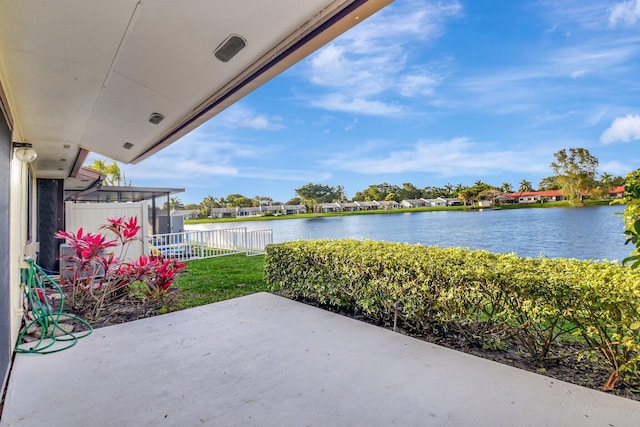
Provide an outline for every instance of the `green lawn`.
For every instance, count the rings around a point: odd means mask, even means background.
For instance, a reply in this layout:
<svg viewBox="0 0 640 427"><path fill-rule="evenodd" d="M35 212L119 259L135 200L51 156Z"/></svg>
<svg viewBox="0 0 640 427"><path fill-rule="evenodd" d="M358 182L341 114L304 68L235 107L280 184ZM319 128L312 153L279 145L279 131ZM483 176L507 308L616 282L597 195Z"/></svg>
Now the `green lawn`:
<svg viewBox="0 0 640 427"><path fill-rule="evenodd" d="M179 296L178 303L175 309L183 309L269 290L268 286L264 281L264 256L258 256L248 257L243 254L191 261L187 262L186 273L180 275L174 284L179 290Z"/></svg>

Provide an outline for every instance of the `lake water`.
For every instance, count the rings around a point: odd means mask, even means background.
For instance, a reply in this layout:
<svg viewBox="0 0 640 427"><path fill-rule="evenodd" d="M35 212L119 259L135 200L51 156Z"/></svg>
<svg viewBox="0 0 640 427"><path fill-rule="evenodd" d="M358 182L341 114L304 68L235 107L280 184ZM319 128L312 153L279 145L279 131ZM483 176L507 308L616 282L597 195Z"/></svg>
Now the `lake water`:
<svg viewBox="0 0 640 427"><path fill-rule="evenodd" d="M304 239L338 239L349 238L414 243L447 247L464 247L504 253L514 252L521 256L532 257L543 256L551 258L560 257L568 258L621 260L629 255L632 247L624 244L622 212L625 206L601 206L597 207L531 209L420 212L377 215L361 215L231 223L192 224L185 227L190 230L217 229L245 227L249 230L272 229L274 242Z"/></svg>

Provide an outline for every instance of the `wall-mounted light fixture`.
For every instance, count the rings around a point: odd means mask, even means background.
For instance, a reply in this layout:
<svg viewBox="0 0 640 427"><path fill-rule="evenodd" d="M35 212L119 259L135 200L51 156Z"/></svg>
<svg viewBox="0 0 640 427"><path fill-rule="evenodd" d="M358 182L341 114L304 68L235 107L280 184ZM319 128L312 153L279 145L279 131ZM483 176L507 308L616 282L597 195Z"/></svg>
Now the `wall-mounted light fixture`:
<svg viewBox="0 0 640 427"><path fill-rule="evenodd" d="M14 153L15 157L20 161L25 163L29 163L34 161L37 157L37 152L33 149L32 144L28 143L23 143L13 142Z"/></svg>

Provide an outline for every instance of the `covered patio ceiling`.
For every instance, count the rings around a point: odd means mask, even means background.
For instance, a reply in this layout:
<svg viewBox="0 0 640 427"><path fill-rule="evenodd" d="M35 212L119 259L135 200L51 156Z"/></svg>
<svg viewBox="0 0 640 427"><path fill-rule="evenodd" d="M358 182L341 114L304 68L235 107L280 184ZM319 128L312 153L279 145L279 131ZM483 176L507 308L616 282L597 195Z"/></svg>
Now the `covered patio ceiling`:
<svg viewBox="0 0 640 427"><path fill-rule="evenodd" d="M138 202L146 200L152 200L161 197L168 197L173 194L184 192L185 188L170 188L148 187L104 186L94 191L84 192L72 192L65 191L65 199L80 202L99 202L103 203L116 202Z"/></svg>
<svg viewBox="0 0 640 427"><path fill-rule="evenodd" d="M125 0L110 2L95 0L62 0L58 1L0 1L0 108L11 124L13 142L32 144L39 156L32 164L38 178L62 179L72 176L91 151L120 162L136 163L161 150L303 58L386 5L393 0L284 0L270 1L232 0L191 0L186 4L181 2Z"/></svg>

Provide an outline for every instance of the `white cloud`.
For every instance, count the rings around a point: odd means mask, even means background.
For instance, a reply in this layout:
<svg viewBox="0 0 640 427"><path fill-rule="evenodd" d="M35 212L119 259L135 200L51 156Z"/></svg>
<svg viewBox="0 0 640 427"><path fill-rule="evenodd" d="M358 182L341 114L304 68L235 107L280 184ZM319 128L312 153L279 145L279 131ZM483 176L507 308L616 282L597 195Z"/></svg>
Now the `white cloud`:
<svg viewBox="0 0 640 427"><path fill-rule="evenodd" d="M610 144L616 142L627 142L640 139L640 115L629 114L624 117L619 117L615 119L610 127L603 132L600 138L600 141L605 144Z"/></svg>
<svg viewBox="0 0 640 427"><path fill-rule="evenodd" d="M348 97L343 94L335 93L320 97L312 102L313 105L329 110L370 115L391 115L399 113L401 109L398 105L388 104L381 101L369 100L362 98L354 98Z"/></svg>
<svg viewBox="0 0 640 427"><path fill-rule="evenodd" d="M235 104L220 114L217 120L231 128L249 128L259 130L278 130L283 128L282 122L282 118L278 116L269 116L262 114L257 114L250 109L239 104Z"/></svg>
<svg viewBox="0 0 640 427"><path fill-rule="evenodd" d="M410 74L403 77L400 83L400 94L403 96L408 97L424 95L432 95L435 87L439 83L437 78L426 73L421 74Z"/></svg>
<svg viewBox="0 0 640 427"><path fill-rule="evenodd" d="M630 0L619 3L612 7L609 17L609 23L611 27L616 27L620 23L621 23L627 26L633 26L640 18L640 0Z"/></svg>
<svg viewBox="0 0 640 427"><path fill-rule="evenodd" d="M312 105L325 109L367 114L384 114L378 112L387 109L399 112L399 107L389 105L383 101L385 94L401 94L405 96L431 95L438 81L438 77L423 70L412 69L408 66L413 56L428 46L428 42L444 34L446 20L459 16L463 7L456 1L432 4L423 0L404 1L401 7L392 5L346 33L327 46L321 49L307 61L307 72L311 83L336 92L327 96L332 102L316 102ZM363 110L357 111L360 106Z"/></svg>
<svg viewBox="0 0 640 427"><path fill-rule="evenodd" d="M580 78L586 74L586 71L584 70L576 70L571 73L571 77L574 79Z"/></svg>
<svg viewBox="0 0 640 427"><path fill-rule="evenodd" d="M345 152L337 155L324 163L329 166L339 169L359 172L365 174L380 174L384 173L397 174L416 172L434 173L443 177L462 176L478 176L496 174L503 172L519 172L540 173L548 170L548 152L527 152L508 150L491 150L484 144L475 143L467 138L455 138L448 141L440 142L432 142L420 141L403 150L392 151L381 155L366 152L366 148L360 148L353 152ZM367 149L373 149L376 145L368 144Z"/></svg>
<svg viewBox="0 0 640 427"><path fill-rule="evenodd" d="M600 171L623 177L632 170L636 168L629 164L624 164L618 161L610 161L608 162L601 163L599 167Z"/></svg>

